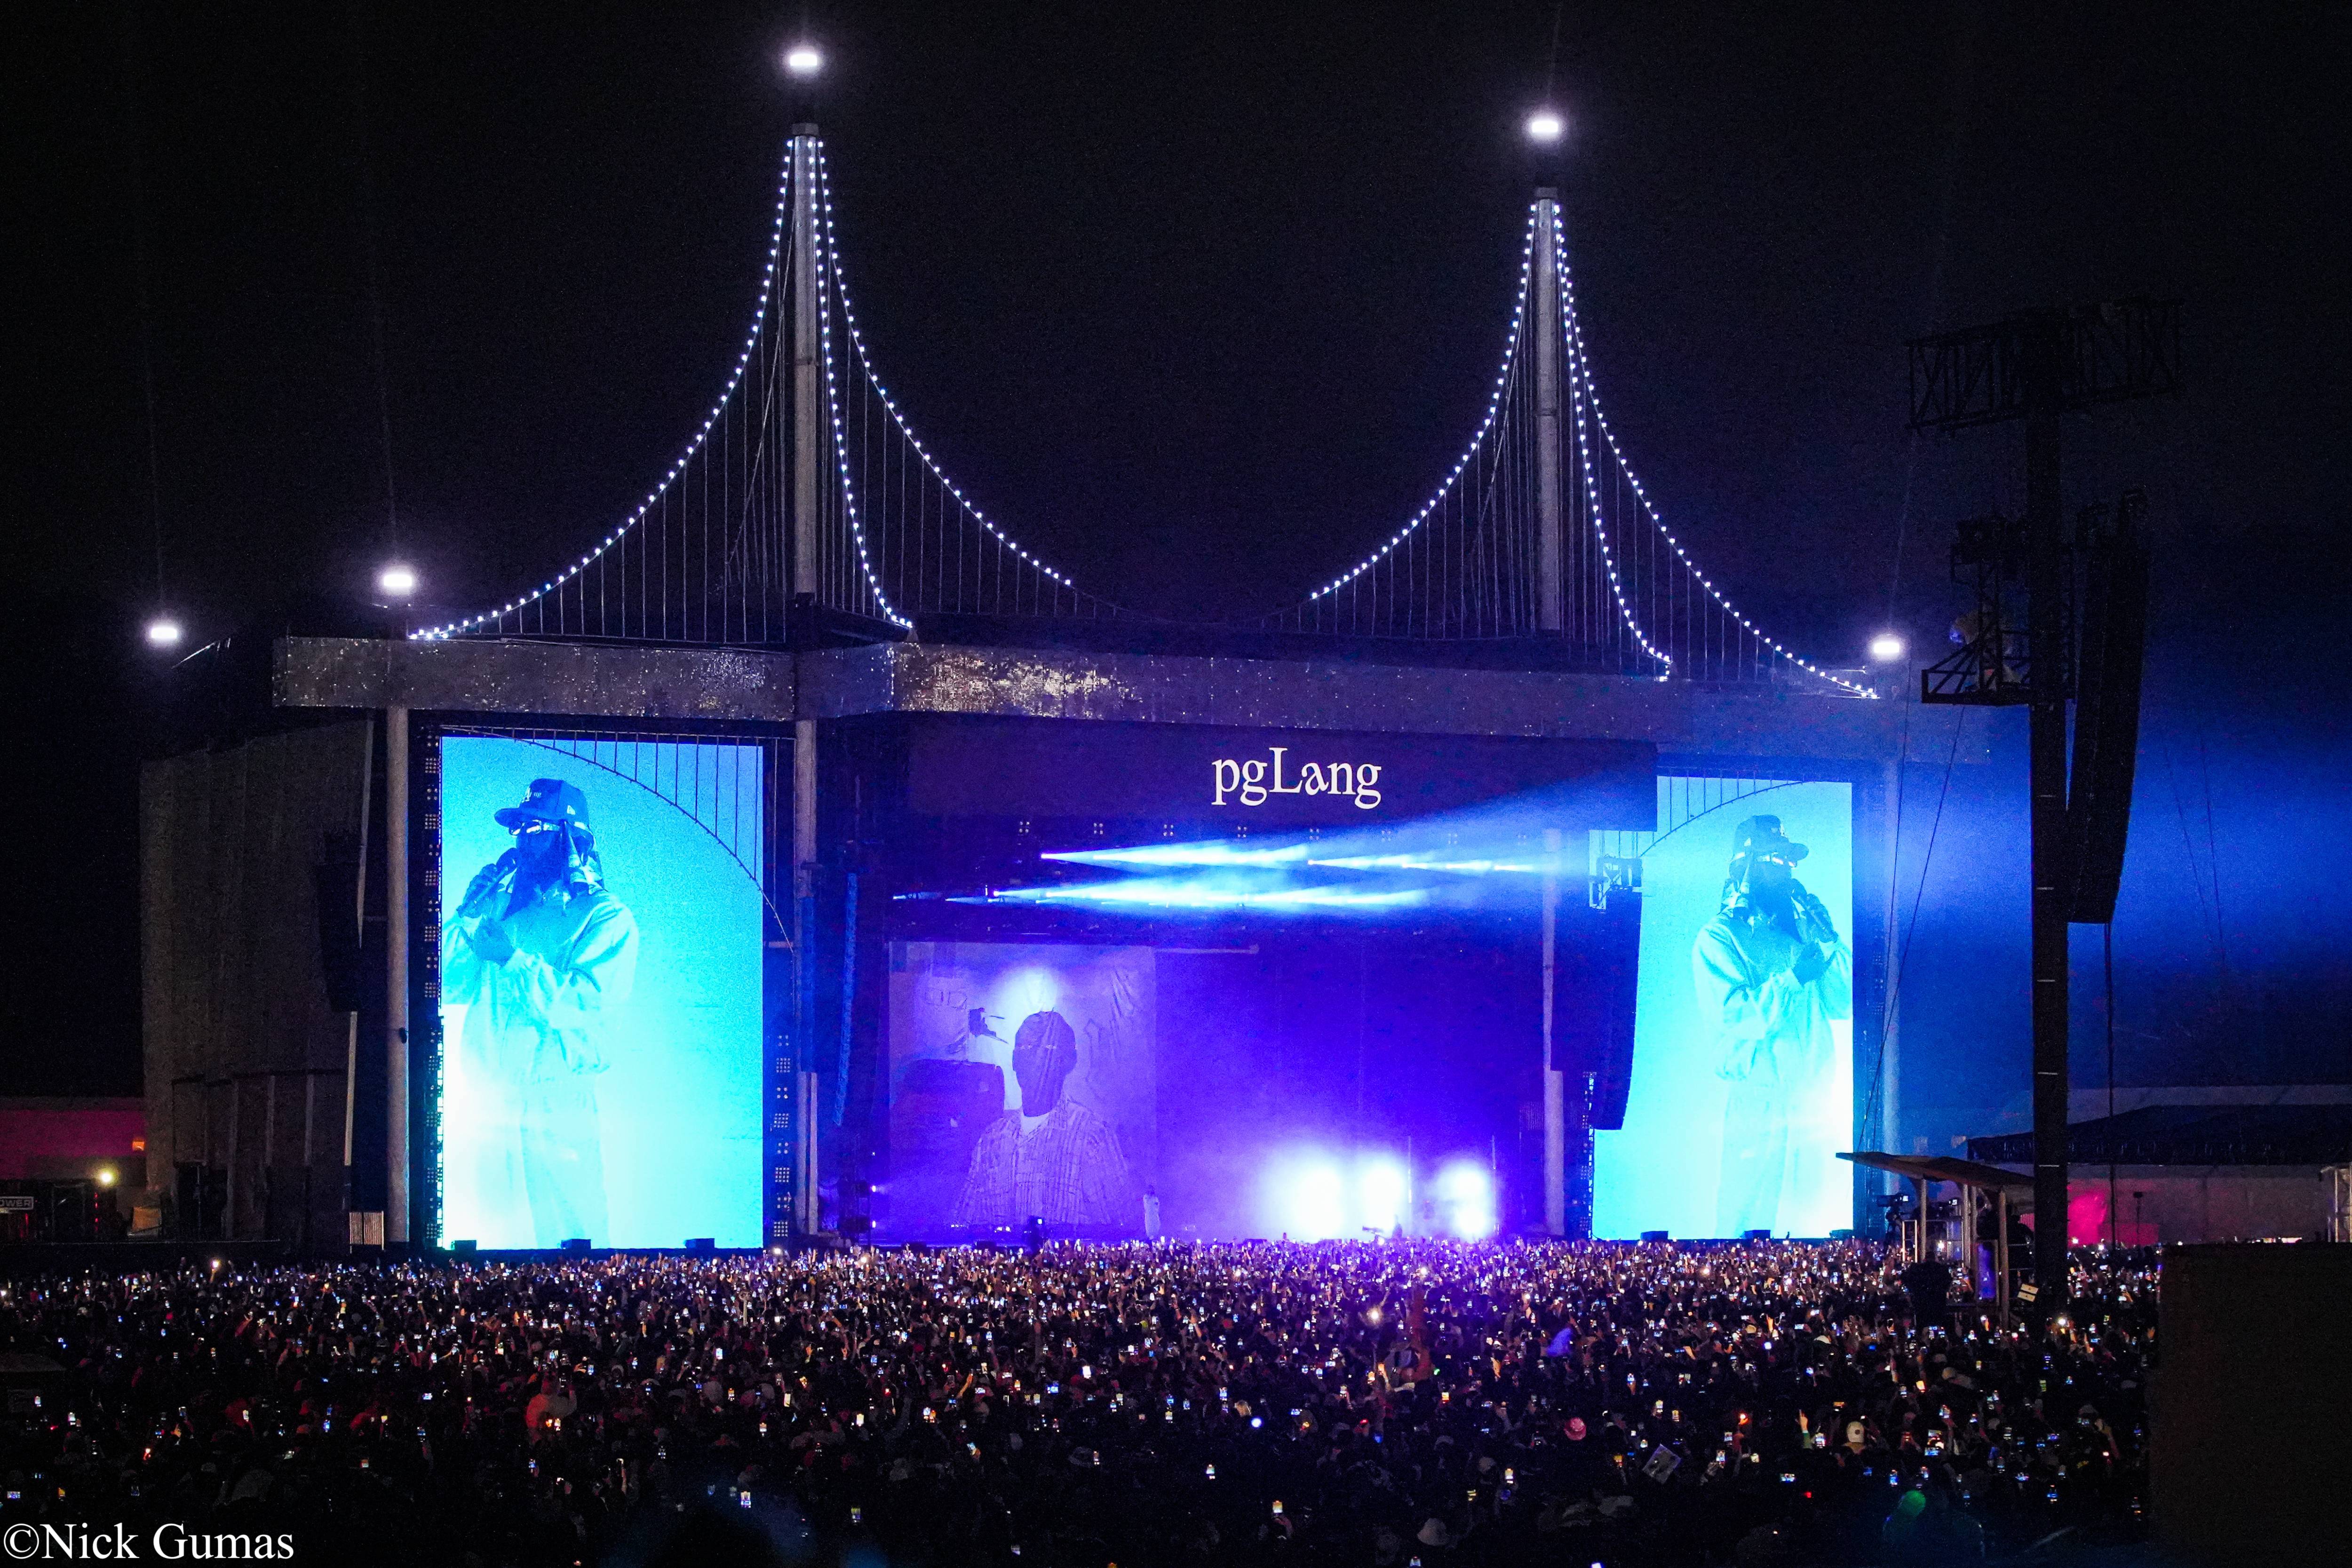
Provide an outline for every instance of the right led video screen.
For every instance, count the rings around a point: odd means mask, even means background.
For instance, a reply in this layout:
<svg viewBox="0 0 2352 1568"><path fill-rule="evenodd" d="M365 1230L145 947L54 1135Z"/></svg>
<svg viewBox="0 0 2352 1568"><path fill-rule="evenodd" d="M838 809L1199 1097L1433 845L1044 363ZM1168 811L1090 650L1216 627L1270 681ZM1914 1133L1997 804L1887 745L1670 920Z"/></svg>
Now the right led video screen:
<svg viewBox="0 0 2352 1568"><path fill-rule="evenodd" d="M1853 786L1848 783L1661 778L1657 834L1594 834L1595 852L1642 858L1642 931L1633 1064L1623 1128L1594 1133L1593 1224L1596 1237L1628 1237L1660 1229L1678 1237L1735 1237L1752 1231L1815 1237L1853 1225L1851 1166L1834 1156L1853 1146Z"/></svg>

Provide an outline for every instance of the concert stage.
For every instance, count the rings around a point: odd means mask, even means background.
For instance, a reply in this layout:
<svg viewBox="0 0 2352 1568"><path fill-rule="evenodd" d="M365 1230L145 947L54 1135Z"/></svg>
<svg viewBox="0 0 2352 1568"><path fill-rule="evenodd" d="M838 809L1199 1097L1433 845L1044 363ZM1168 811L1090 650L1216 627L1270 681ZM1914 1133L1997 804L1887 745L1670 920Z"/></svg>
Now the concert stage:
<svg viewBox="0 0 2352 1568"><path fill-rule="evenodd" d="M1837 1021L1835 1101L1812 1107L1818 1160L1870 1140L1855 1123L1880 1046L1889 792L1904 729L1900 701L1584 674L905 642L803 651L288 637L274 645L275 702L363 719L374 737L342 764L385 837L383 758L406 735L407 1093L357 1063L354 1168L404 1171L412 1243L555 1246L511 1174L481 1186L484 1130L439 967L467 882L509 837L493 819L542 777L573 782L590 806L606 885L638 927L632 987L595 1079L609 1201L595 1245L790 1244L821 1230L940 1240L1000 1233L1026 1217L966 1190L978 1142L1021 1104L1010 1054L1031 1013L1066 1016L1078 1058L1063 1096L1111 1127L1126 1177L1109 1210L1080 1205L1059 1233L1221 1236L1407 1231L1818 1233L1854 1223L1844 1169L1759 1226L1719 1225L1712 1169L1677 1191L1658 1171L1720 1141L1726 1109L1692 1017L1692 933L1716 909L1735 827L1759 813L1786 818L1852 954L1851 1023ZM194 1163L185 1104L158 1161ZM398 1114L368 1115L373 1093L405 1100L406 1156ZM794 823L814 852L794 877Z"/></svg>
<svg viewBox="0 0 2352 1568"><path fill-rule="evenodd" d="M1285 608L1234 624L1181 625L1085 591L982 513L905 425L850 308L821 137L793 128L751 331L716 404L634 510L477 614L411 612L394 638L279 637L242 716L146 779L150 1159L206 1235L323 1234L340 1154L354 1244L788 1246L824 1232L926 1240L1058 1230L1065 1235L1822 1233L1854 1222L1854 1180L1832 1154L1875 1143L1883 1018L1893 786L1905 750L1952 733L1860 671L1811 663L1738 607L1652 504L1604 414L1577 314L1558 188L1532 192L1500 367L1458 461L1396 528L1333 545L1360 558Z"/></svg>

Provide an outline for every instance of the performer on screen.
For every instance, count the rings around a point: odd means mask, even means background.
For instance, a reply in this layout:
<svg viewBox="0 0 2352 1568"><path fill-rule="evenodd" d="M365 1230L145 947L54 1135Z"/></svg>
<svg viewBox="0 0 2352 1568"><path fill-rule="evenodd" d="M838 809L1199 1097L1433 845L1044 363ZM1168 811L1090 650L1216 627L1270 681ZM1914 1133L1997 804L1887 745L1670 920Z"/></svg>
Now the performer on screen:
<svg viewBox="0 0 2352 1568"><path fill-rule="evenodd" d="M514 835L514 847L476 875L444 931L443 999L467 1007L453 1065L482 1127L477 1194L480 1213L494 1220L529 1209L534 1246L552 1247L572 1238L610 1239L595 1078L608 1068L605 1025L633 989L640 938L632 913L606 889L583 792L563 780L538 779L521 804L497 811L496 821Z"/></svg>
<svg viewBox="0 0 2352 1568"><path fill-rule="evenodd" d="M958 1226L1004 1226L1040 1217L1048 1224L1136 1230L1142 1210L1112 1124L1093 1110L1064 1096L1064 1086L1079 1061L1076 1032L1059 1012L1048 1011L1031 1014L1017 1028L1011 1060L1021 1097L1020 1109L1008 1111L985 1131L975 1146L951 1220Z"/></svg>
<svg viewBox="0 0 2352 1568"><path fill-rule="evenodd" d="M1775 1229L1790 1176L1791 1129L1827 1091L1835 1053L1831 1021L1851 1017L1852 959L1824 906L1793 875L1808 847L1788 839L1777 816L1757 815L1738 825L1720 911L1699 933L1692 958L1702 1015L1718 1033L1717 1075L1728 1082L1717 1209L1717 1235L1736 1236L1750 1229Z"/></svg>

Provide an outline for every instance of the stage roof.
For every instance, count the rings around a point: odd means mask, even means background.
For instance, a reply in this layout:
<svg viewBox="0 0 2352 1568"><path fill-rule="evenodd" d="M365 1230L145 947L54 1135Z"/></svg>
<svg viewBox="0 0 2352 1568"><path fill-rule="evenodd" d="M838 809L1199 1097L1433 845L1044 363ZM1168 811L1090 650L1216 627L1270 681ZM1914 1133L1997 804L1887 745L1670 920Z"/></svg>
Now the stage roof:
<svg viewBox="0 0 2352 1568"><path fill-rule="evenodd" d="M1870 1152L1841 1152L1838 1157L1869 1168L1886 1171L1910 1179L1953 1183L1989 1189L2032 1190L2033 1176L1972 1161L1952 1157L1904 1155Z"/></svg>
<svg viewBox="0 0 2352 1568"><path fill-rule="evenodd" d="M394 705L438 712L766 723L905 713L971 714L1090 721L1467 735L1608 739L1650 742L1664 753L1887 764L1903 753L1905 711L1912 709L1910 746L1921 748L1921 724L1941 728L1941 713L1922 714L1909 700L1860 700L1790 689L1712 687L1606 675L1381 664L904 642L805 652L528 641L432 641L286 637L274 645L274 700L280 708L367 710ZM1963 748L1962 761L1981 761L1979 746Z"/></svg>
<svg viewBox="0 0 2352 1568"><path fill-rule="evenodd" d="M2321 1165L2352 1162L2352 1104L2310 1104L2305 1105L2147 1106L2112 1117L2074 1123L2068 1128L2068 1162L2083 1165ZM1969 1152L1978 1159L2015 1163L2032 1161L2032 1134L2023 1132L1969 1139Z"/></svg>

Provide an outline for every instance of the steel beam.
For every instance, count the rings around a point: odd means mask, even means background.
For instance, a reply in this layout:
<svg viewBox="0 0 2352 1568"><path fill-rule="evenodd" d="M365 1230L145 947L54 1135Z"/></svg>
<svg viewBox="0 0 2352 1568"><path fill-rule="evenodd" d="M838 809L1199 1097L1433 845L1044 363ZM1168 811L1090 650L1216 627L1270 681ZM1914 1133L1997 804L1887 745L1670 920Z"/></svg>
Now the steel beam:
<svg viewBox="0 0 2352 1568"><path fill-rule="evenodd" d="M2055 1310L2064 1301L2066 1262L2070 876L2065 864L2067 847L2066 570L2061 481L2062 418L2065 408L2063 320L2053 314L2035 318L2024 337L2023 372L2026 437L2026 533L2031 656L2029 729L2032 1070L2036 1226L2035 1277L2043 1310Z"/></svg>
<svg viewBox="0 0 2352 1568"><path fill-rule="evenodd" d="M288 637L276 643L275 701L278 707L369 710L395 704L436 713L782 725L892 713L969 713L1098 721L1416 733L1640 740L1674 753L1888 762L1901 754L1906 699L1866 701L1825 692L1712 687L1623 676L909 643L806 652L459 640L430 642ZM1963 763L1990 760L1979 726L1958 752ZM1911 745L1924 744L1920 725L1958 721L1915 712Z"/></svg>
<svg viewBox="0 0 2352 1568"><path fill-rule="evenodd" d="M1536 192L1532 316L1536 380L1536 440L1538 539L1538 627L1549 634L1566 630L1564 521L1560 410L1562 344L1557 249L1560 208L1556 190L1547 187Z"/></svg>
<svg viewBox="0 0 2352 1568"><path fill-rule="evenodd" d="M404 1246L409 1241L409 942L408 904L409 879L409 710L402 705L386 709L386 861L387 980L385 1055L386 1068L386 1192L383 1243L387 1247Z"/></svg>

